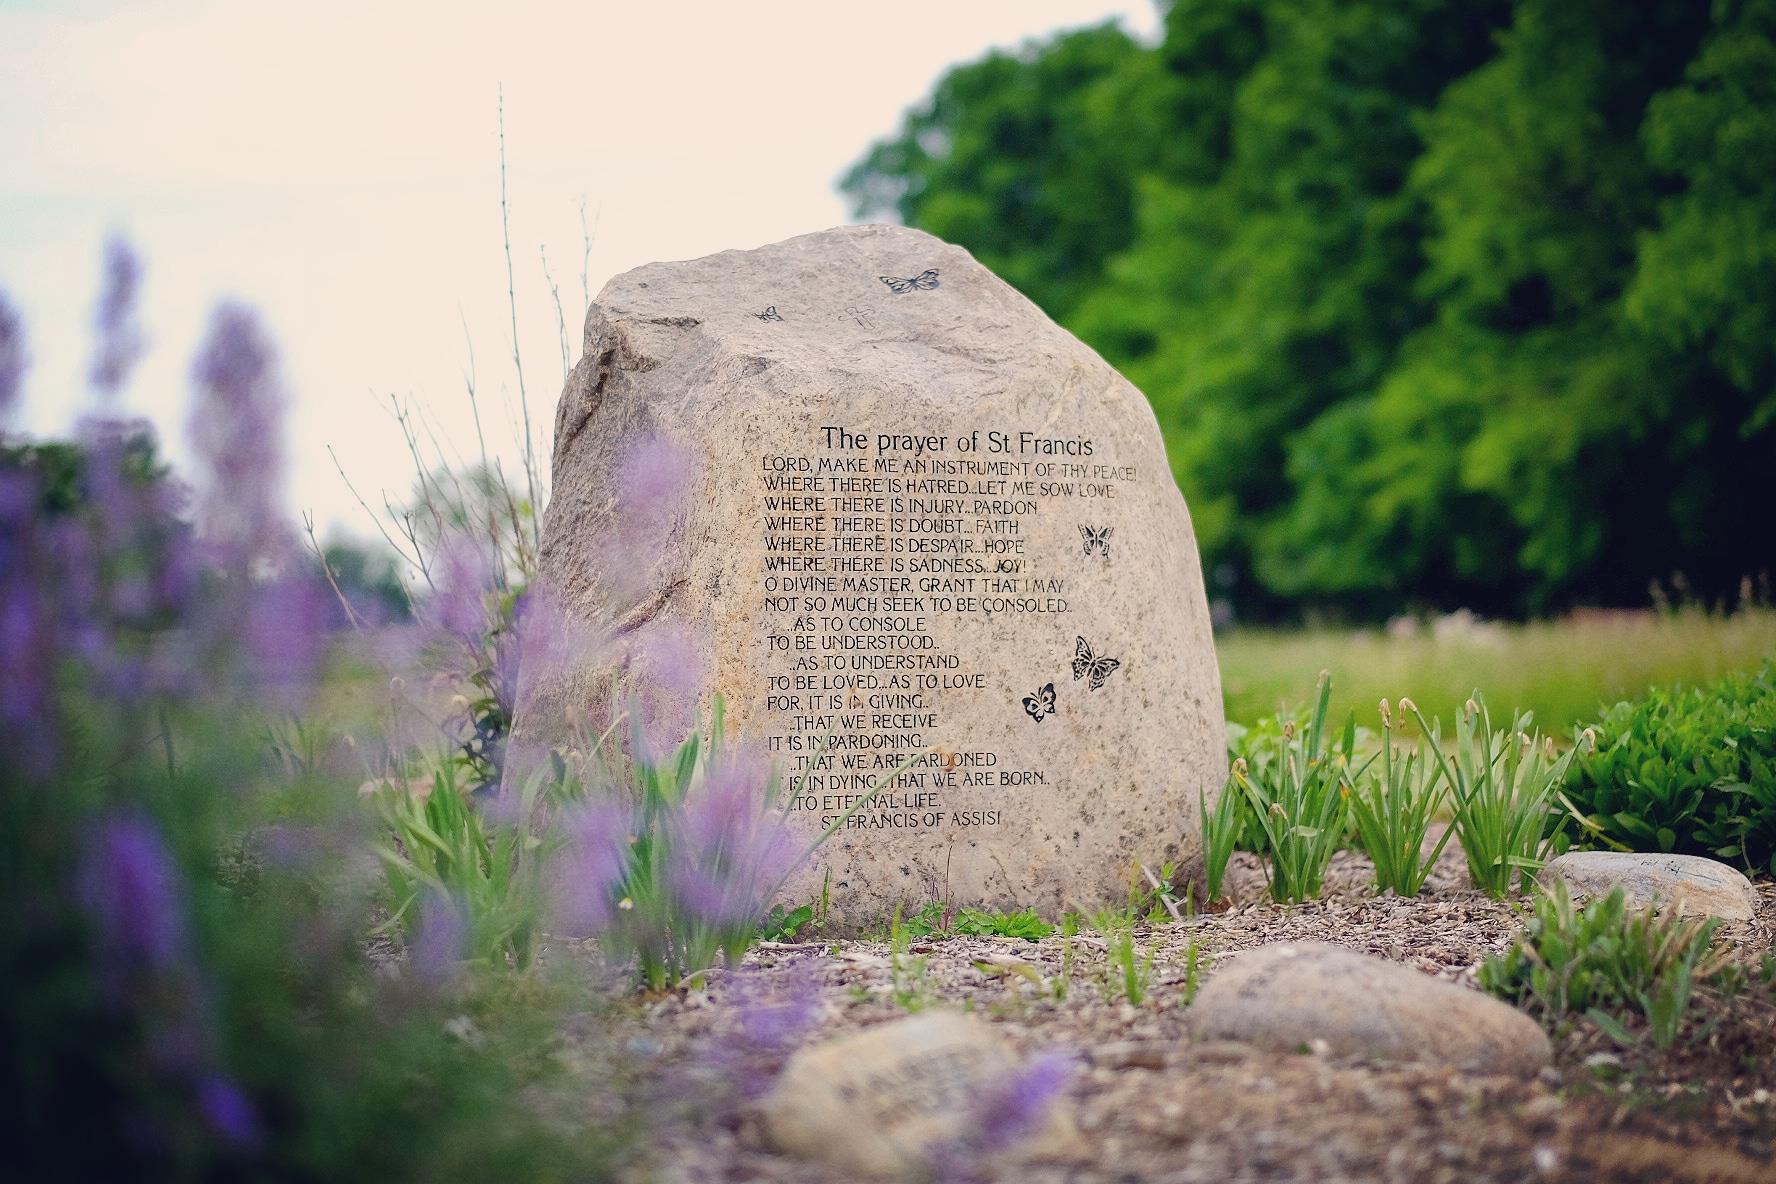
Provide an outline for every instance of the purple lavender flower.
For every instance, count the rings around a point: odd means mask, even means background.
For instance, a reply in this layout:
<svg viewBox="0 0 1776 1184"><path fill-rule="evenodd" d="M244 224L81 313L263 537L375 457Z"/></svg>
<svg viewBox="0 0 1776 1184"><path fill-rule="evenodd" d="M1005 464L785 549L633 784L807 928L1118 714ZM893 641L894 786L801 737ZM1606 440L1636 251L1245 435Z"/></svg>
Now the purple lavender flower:
<svg viewBox="0 0 1776 1184"><path fill-rule="evenodd" d="M226 301L214 310L208 335L195 360L192 373L196 392L188 428L202 477L196 513L207 544L224 570L245 575L257 560L282 558L290 548L290 533L276 506L282 471L280 422L286 397L275 373L275 352L253 309Z"/></svg>
<svg viewBox="0 0 1776 1184"><path fill-rule="evenodd" d="M114 236L106 242L103 285L95 315L95 350L90 372L90 382L103 401L114 398L144 351L144 339L134 316L142 272L140 258L122 237Z"/></svg>
<svg viewBox="0 0 1776 1184"><path fill-rule="evenodd" d="M699 701L708 672L703 651L686 628L660 620L634 633L628 641L625 685L634 722L638 758L651 764L670 758L696 727Z"/></svg>
<svg viewBox="0 0 1776 1184"><path fill-rule="evenodd" d="M428 608L431 616L440 630L454 639L476 645L486 636L489 625L488 599L495 586L493 564L483 550L465 539L456 539L446 548L440 562L437 592Z"/></svg>
<svg viewBox="0 0 1776 1184"><path fill-rule="evenodd" d="M1050 1051L1039 1054L982 1097L976 1119L977 1146L983 1151L1002 1149L1036 1132L1047 1119L1051 1104L1067 1086L1074 1072L1073 1058L1061 1052Z"/></svg>
<svg viewBox="0 0 1776 1184"><path fill-rule="evenodd" d="M258 1146L262 1142L263 1132L256 1108L238 1084L224 1075L212 1073L199 1082L197 1088L198 1109L206 1124L225 1142L238 1149L247 1150Z"/></svg>
<svg viewBox="0 0 1776 1184"><path fill-rule="evenodd" d="M618 894L628 869L631 836L636 833L636 820L630 809L614 800L582 803L563 821L567 842L550 866L550 927L564 936L583 938L599 936L614 922L619 903Z"/></svg>
<svg viewBox="0 0 1776 1184"><path fill-rule="evenodd" d="M753 924L770 903L766 898L791 866L795 855L794 843L779 814L767 808L773 770L761 753L732 745L712 758L702 779L692 786L681 805L670 847L668 877L688 916L711 926L727 927Z"/></svg>
<svg viewBox="0 0 1776 1184"><path fill-rule="evenodd" d="M448 894L431 890L421 899L419 917L409 950L409 968L416 981L429 990L445 991L455 983L467 950L468 931L463 911Z"/></svg>
<svg viewBox="0 0 1776 1184"><path fill-rule="evenodd" d="M141 984L182 969L190 952L176 868L158 830L144 818L118 814L101 821L90 836L80 864L79 899L92 925L99 962L108 990L116 997L124 997Z"/></svg>
<svg viewBox="0 0 1776 1184"><path fill-rule="evenodd" d="M933 1147L930 1153L932 1176L946 1184L974 1184L989 1177L992 1157L1041 1132L1050 1115L1053 1102L1065 1090L1075 1072L1073 1058L1063 1052L1049 1051L1030 1058L1026 1063L985 1090L971 1108L970 1122L962 1128L969 1132L958 1140Z"/></svg>
<svg viewBox="0 0 1776 1184"><path fill-rule="evenodd" d="M711 1055L733 1083L735 1094L741 1098L758 1098L770 1089L785 1059L821 1021L824 1009L815 958L805 958L791 963L787 969L774 972L757 969L734 972L724 982L723 1005L731 1010L738 1028L734 1039L718 1042Z"/></svg>
<svg viewBox="0 0 1776 1184"><path fill-rule="evenodd" d="M321 671L333 601L318 575L300 567L262 583L253 592L242 642L246 677L262 698L285 708L292 708L305 701Z"/></svg>
<svg viewBox="0 0 1776 1184"><path fill-rule="evenodd" d="M0 724L18 745L17 755L25 771L37 776L48 772L55 757L54 703L59 624L55 603L43 578L43 535L38 517L39 484L30 473L0 472Z"/></svg>
<svg viewBox="0 0 1776 1184"><path fill-rule="evenodd" d="M687 510L696 472L695 457L689 450L660 435L647 434L629 441L615 475L615 503L603 574L612 592L621 597L638 594L649 586L650 577Z"/></svg>
<svg viewBox="0 0 1776 1184"><path fill-rule="evenodd" d="M28 364L22 319L4 292L0 290L0 420L4 420L18 401L23 376Z"/></svg>

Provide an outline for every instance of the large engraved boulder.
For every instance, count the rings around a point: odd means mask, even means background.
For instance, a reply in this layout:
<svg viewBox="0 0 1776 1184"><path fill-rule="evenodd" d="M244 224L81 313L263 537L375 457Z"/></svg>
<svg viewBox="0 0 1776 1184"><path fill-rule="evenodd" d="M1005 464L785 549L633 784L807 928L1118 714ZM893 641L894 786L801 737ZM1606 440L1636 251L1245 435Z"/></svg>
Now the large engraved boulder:
<svg viewBox="0 0 1776 1184"><path fill-rule="evenodd" d="M521 744L551 744L622 675L658 685L650 718L686 720L721 696L731 730L753 737L787 779L789 825L804 842L837 822L840 831L788 885L789 896L807 900L828 883L836 918L861 922L925 900L1058 910L1123 900L1140 864L1188 877L1199 865L1198 794L1213 800L1226 774L1219 677L1195 538L1148 401L1102 359L961 249L909 228L858 225L804 236L759 249L641 267L609 281L588 313L583 354L560 398L540 568L569 622L610 640L524 674L515 736ZM892 786L858 810L861 797L892 777Z"/></svg>

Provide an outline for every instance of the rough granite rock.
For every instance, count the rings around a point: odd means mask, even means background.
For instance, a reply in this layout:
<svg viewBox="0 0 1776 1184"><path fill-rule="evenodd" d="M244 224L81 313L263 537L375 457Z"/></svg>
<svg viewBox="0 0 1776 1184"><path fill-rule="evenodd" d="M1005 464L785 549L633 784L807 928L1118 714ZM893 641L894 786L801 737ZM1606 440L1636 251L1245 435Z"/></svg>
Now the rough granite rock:
<svg viewBox="0 0 1776 1184"><path fill-rule="evenodd" d="M572 625L608 638L540 676L527 667L514 737L521 746L558 743L620 672L665 682L681 715L719 694L739 731L754 736L792 781L791 826L803 842L843 815L871 783L910 763L900 782L852 819L786 889L791 899L812 899L830 868L833 918L859 924L931 899L1052 911L1122 901L1138 864L1174 864L1181 880L1199 869L1198 793L1213 800L1226 774L1218 671L1195 538L1147 400L1098 356L961 249L909 228L857 225L804 236L760 249L642 267L609 281L588 314L584 354L561 395L540 568ZM663 524L648 494L682 476L690 492ZM635 512L656 541L636 546Z"/></svg>
<svg viewBox="0 0 1776 1184"><path fill-rule="evenodd" d="M881 1177L920 1178L949 1162L983 1156L1064 1157L1078 1151L1078 1136L1068 1111L1048 1088L1019 1088L1027 1063L1003 1036L978 1019L950 1012L929 1012L873 1027L802 1050L793 1057L760 1108L766 1136L780 1150L823 1162L851 1174Z"/></svg>
<svg viewBox="0 0 1776 1184"><path fill-rule="evenodd" d="M1749 921L1754 917L1755 895L1748 877L1728 865L1705 857L1672 854L1589 851L1566 853L1551 861L1538 877L1547 884L1563 880L1575 897L1605 896L1616 887L1623 887L1629 906L1643 909L1661 903L1674 905L1683 916L1713 916L1730 921Z"/></svg>
<svg viewBox="0 0 1776 1184"><path fill-rule="evenodd" d="M1281 1053L1320 1049L1333 1056L1442 1065L1465 1070L1529 1076L1552 1061L1548 1037L1531 1018L1491 996L1438 979L1407 966L1324 942L1274 943L1238 955L1212 973L1190 1008L1188 1019L1193 1041L1234 1041Z"/></svg>

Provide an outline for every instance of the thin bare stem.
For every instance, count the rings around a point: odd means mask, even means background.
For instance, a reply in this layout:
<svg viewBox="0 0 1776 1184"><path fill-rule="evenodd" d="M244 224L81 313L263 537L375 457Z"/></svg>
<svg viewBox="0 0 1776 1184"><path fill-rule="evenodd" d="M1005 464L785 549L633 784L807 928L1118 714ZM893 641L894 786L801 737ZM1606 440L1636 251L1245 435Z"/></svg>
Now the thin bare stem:
<svg viewBox="0 0 1776 1184"><path fill-rule="evenodd" d="M363 632L363 623L341 586L334 570L316 536L313 512L303 511L302 518L308 548L318 562L326 580L346 615L348 622L355 631Z"/></svg>
<svg viewBox="0 0 1776 1184"><path fill-rule="evenodd" d="M503 113L503 85L498 94L498 127L502 234L508 281L508 296L514 365L519 391L525 465L531 511L534 517L539 505L533 431L528 404L519 340L514 273L510 240L508 175Z"/></svg>
<svg viewBox="0 0 1776 1184"><path fill-rule="evenodd" d="M333 447L329 444L327 449L343 481L365 513L376 526L384 539L408 564L423 571L423 557L410 554L397 542L384 525L381 517L369 505L345 471ZM385 495L385 507L387 502Z"/></svg>
<svg viewBox="0 0 1776 1184"><path fill-rule="evenodd" d="M548 285L557 315L559 344L563 380L565 384L570 368L568 339L564 308L558 286L552 275L547 259L546 248L539 245L539 254L545 280Z"/></svg>

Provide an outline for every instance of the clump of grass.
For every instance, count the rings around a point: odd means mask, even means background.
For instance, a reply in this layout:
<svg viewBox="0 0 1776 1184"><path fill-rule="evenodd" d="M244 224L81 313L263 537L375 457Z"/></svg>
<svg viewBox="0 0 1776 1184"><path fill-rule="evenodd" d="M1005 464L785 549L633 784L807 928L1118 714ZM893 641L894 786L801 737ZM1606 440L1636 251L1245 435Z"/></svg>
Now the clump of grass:
<svg viewBox="0 0 1776 1184"><path fill-rule="evenodd" d="M936 1001L936 991L929 977L928 958L911 955L911 943L919 935L903 924L897 910L891 922L889 943L891 984L890 997L894 1005L910 1013L922 1011Z"/></svg>
<svg viewBox="0 0 1776 1184"><path fill-rule="evenodd" d="M1667 1049L1678 1037L1698 988L1727 982L1731 970L1725 950L1711 946L1719 922L1712 918L1683 919L1675 909L1630 910L1621 888L1578 909L1563 883L1555 883L1552 891L1539 896L1525 931L1510 951L1487 961L1479 970L1480 987L1531 1010L1549 1027L1558 1027L1583 1014L1613 1039L1627 1046L1637 1042L1618 1016L1628 1010L1638 1011L1645 1019L1653 1045Z"/></svg>
<svg viewBox="0 0 1776 1184"><path fill-rule="evenodd" d="M1155 954L1152 950L1142 951L1135 940L1132 917L1128 913L1108 911L1095 915L1093 926L1104 939L1106 949L1104 970L1099 983L1105 1002L1125 1001L1134 1006L1141 1006L1149 995L1154 977Z"/></svg>
<svg viewBox="0 0 1776 1184"><path fill-rule="evenodd" d="M1429 746L1452 797L1454 830L1463 847L1474 886L1500 900L1543 865L1555 832L1551 825L1554 803L1576 749L1558 755L1552 738L1529 732L1534 720L1527 712L1515 715L1509 729L1494 730L1483 697L1476 690L1457 715L1453 760L1443 752L1440 722L1428 723L1411 699L1401 699L1401 707L1411 713L1429 738Z"/></svg>
<svg viewBox="0 0 1776 1184"><path fill-rule="evenodd" d="M1207 903L1211 904L1222 899L1222 891L1226 870L1241 833L1245 812L1242 808L1245 799L1242 792L1236 792L1232 778L1218 795L1213 808L1209 806L1203 793L1199 790L1199 814L1204 856Z"/></svg>
<svg viewBox="0 0 1776 1184"><path fill-rule="evenodd" d="M1374 864L1377 893L1391 891L1401 896L1417 896L1454 831L1449 828L1428 854L1422 851L1430 824L1445 799L1440 765L1424 753L1422 740L1416 738L1410 748L1397 755L1392 737L1396 723L1386 698L1380 701L1383 734L1380 753L1380 775L1355 778L1350 796L1351 815L1363 848Z"/></svg>
<svg viewBox="0 0 1776 1184"><path fill-rule="evenodd" d="M1263 840L1263 854L1271 896L1278 902L1298 902L1319 897L1328 864L1343 839L1348 820L1348 800L1356 731L1353 715L1336 743L1327 747L1326 726L1331 690L1331 678L1322 672L1314 708L1304 729L1287 720L1263 763L1236 760L1224 797L1242 793L1255 812ZM1230 842L1222 832L1214 840L1223 849Z"/></svg>

